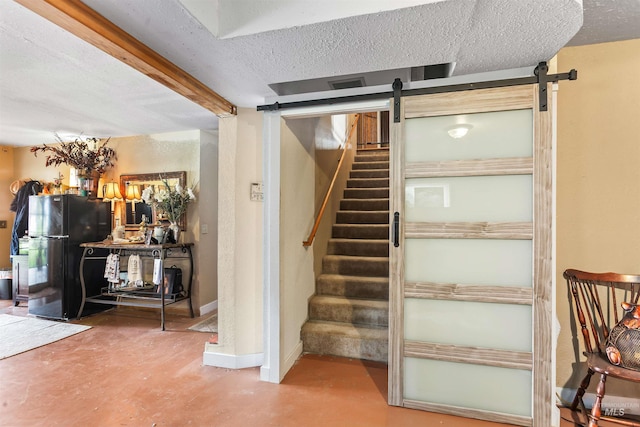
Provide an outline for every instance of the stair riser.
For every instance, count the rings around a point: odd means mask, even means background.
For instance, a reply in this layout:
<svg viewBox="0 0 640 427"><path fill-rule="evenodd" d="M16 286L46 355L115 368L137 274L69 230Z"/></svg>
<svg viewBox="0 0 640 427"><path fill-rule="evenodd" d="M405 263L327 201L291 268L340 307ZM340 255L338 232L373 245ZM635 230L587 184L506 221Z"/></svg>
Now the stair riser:
<svg viewBox="0 0 640 427"><path fill-rule="evenodd" d="M303 343L303 351L309 353L332 355L387 363L388 355L388 344L387 340L370 340L325 334L307 333L303 332L301 336Z"/></svg>
<svg viewBox="0 0 640 427"><path fill-rule="evenodd" d="M373 154L375 155L368 154L364 155L360 154L356 154L356 156L354 156L354 162L380 162L384 161L388 162L389 160L389 153L385 154L379 153L381 154Z"/></svg>
<svg viewBox="0 0 640 427"><path fill-rule="evenodd" d="M329 255L367 256L376 257L389 257L389 245L386 239L380 242L373 243L369 240L365 239L360 240L356 239L353 239L347 242L343 241L336 241L330 240L328 244L327 253Z"/></svg>
<svg viewBox="0 0 640 427"><path fill-rule="evenodd" d="M349 179L347 182L347 188L380 188L389 187L389 178L369 178L367 179Z"/></svg>
<svg viewBox="0 0 640 427"><path fill-rule="evenodd" d="M361 170L352 170L350 173L350 178L389 178L389 169L363 169Z"/></svg>
<svg viewBox="0 0 640 427"><path fill-rule="evenodd" d="M389 169L389 162L377 162L373 161L375 162L361 162L353 163L352 166L352 170L373 169Z"/></svg>
<svg viewBox="0 0 640 427"><path fill-rule="evenodd" d="M369 188L348 188L344 190L344 198L349 199L372 199L389 198L389 189L387 188L367 189Z"/></svg>
<svg viewBox="0 0 640 427"><path fill-rule="evenodd" d="M367 260L352 260L348 258L338 258L327 256L323 258L323 273L328 274L334 274L369 277L389 277L389 268L388 259L384 258Z"/></svg>
<svg viewBox="0 0 640 427"><path fill-rule="evenodd" d="M350 323L356 325L364 325L369 326L384 327L388 326L388 309L352 306L325 304L316 304L312 302L309 307L309 318L312 320L340 322Z"/></svg>
<svg viewBox="0 0 640 427"><path fill-rule="evenodd" d="M317 294L321 295L342 296L350 298L357 298L381 300L388 300L389 294L389 283L352 281L332 279L332 276L324 276L320 275L317 280L316 287Z"/></svg>
<svg viewBox="0 0 640 427"><path fill-rule="evenodd" d="M389 199L372 200L368 200L344 199L340 201L340 210L351 210L372 211L389 210Z"/></svg>
<svg viewBox="0 0 640 427"><path fill-rule="evenodd" d="M384 211L380 212L376 211L338 211L336 214L336 224L389 224L389 211Z"/></svg>
<svg viewBox="0 0 640 427"><path fill-rule="evenodd" d="M376 226L341 224L335 224L332 229L332 238L339 238L362 239L389 239L389 229L388 225Z"/></svg>

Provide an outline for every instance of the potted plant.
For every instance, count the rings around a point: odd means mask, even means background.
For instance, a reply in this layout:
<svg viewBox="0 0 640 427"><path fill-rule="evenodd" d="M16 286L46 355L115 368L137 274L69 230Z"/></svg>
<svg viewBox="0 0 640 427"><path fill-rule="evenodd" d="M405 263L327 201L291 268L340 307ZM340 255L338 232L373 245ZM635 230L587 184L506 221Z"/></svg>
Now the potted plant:
<svg viewBox="0 0 640 427"><path fill-rule="evenodd" d="M93 179L93 196L95 197L99 177L109 168L114 166L114 161L118 159L115 150L107 146L110 137L103 141L101 139L93 137L87 137L83 139L79 136L70 142L64 142L56 133L55 135L58 145L51 145L43 144L40 146L34 146L29 150L37 157L38 152L47 153L45 166L57 166L65 164L76 169L79 178L86 179Z"/></svg>

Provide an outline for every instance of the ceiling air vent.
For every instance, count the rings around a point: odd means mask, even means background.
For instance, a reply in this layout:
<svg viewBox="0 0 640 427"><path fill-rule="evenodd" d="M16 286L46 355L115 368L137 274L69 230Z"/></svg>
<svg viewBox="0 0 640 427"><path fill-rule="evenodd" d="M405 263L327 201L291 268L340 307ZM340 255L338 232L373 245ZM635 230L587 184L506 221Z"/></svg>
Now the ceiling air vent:
<svg viewBox="0 0 640 427"><path fill-rule="evenodd" d="M328 83L332 90L336 90L363 87L365 86L365 82L363 77L358 77L360 78L344 80L330 81Z"/></svg>
<svg viewBox="0 0 640 427"><path fill-rule="evenodd" d="M304 80L276 83L269 84L269 87L279 96L347 89L385 85L389 87L396 78L400 78L403 82L416 81L447 77L451 76L455 63L449 63L414 67L364 72L337 76L333 76Z"/></svg>
<svg viewBox="0 0 640 427"><path fill-rule="evenodd" d="M453 73L454 63L445 63L443 64L439 64L416 67L411 67L411 81L429 80L430 79L444 78L448 77Z"/></svg>

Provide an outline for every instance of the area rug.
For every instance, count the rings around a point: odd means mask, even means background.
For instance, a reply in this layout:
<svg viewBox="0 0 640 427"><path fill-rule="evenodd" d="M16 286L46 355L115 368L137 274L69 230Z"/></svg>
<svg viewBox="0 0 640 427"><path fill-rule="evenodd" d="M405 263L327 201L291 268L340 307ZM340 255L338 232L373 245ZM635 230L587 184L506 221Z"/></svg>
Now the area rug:
<svg viewBox="0 0 640 427"><path fill-rule="evenodd" d="M15 316L6 314L0 314L0 360L63 339L91 328L90 326L58 322L28 317Z"/></svg>
<svg viewBox="0 0 640 427"><path fill-rule="evenodd" d="M217 313L212 316L194 325L188 329L193 331L204 332L214 333L218 331Z"/></svg>

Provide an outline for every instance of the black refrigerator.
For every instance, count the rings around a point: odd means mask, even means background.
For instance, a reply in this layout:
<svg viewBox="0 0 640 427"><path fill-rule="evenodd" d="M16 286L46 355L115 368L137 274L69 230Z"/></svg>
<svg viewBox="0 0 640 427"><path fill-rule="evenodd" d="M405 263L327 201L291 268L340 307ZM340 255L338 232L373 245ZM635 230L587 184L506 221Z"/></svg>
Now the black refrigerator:
<svg viewBox="0 0 640 427"><path fill-rule="evenodd" d="M74 195L48 195L44 196L29 196L29 291L28 314L54 319L67 320L77 316L81 304L82 294L79 268L83 249L79 243L102 241L111 233L110 204L100 200ZM87 288L87 296L98 294L103 283L104 265L94 261L86 264L84 269Z"/></svg>

